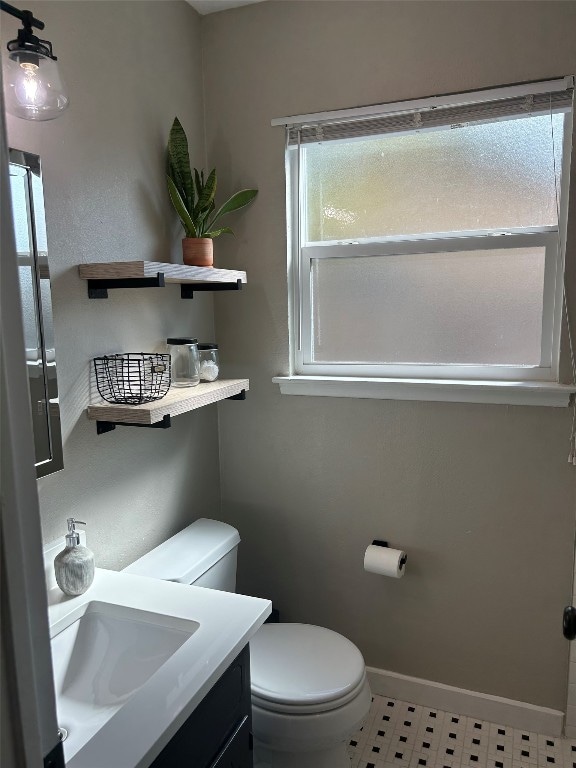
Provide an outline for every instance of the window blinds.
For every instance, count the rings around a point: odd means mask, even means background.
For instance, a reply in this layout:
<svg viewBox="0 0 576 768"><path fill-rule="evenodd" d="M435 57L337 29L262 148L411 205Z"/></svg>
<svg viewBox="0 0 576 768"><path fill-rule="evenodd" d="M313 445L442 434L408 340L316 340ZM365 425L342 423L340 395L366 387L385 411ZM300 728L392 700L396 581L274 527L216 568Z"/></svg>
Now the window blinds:
<svg viewBox="0 0 576 768"><path fill-rule="evenodd" d="M562 80L550 82L550 89L541 87L549 84L535 83L532 94L528 85L494 89L494 96L490 99L490 91L462 94L434 99L380 106L381 114L376 107L273 120L273 124L285 124L287 131L288 146L348 139L447 127L458 127L472 123L481 123L567 111L572 107L574 84L572 76ZM369 110L371 114L362 114Z"/></svg>

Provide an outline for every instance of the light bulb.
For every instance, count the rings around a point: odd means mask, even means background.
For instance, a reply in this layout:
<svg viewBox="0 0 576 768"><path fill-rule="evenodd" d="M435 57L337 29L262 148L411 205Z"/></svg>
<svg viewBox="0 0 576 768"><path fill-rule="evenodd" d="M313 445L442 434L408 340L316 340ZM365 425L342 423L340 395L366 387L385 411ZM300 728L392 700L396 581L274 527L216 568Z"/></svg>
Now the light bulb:
<svg viewBox="0 0 576 768"><path fill-rule="evenodd" d="M27 109L41 108L45 105L47 97L47 92L39 73L39 66L29 62L23 62L18 65L22 71L18 73L19 77L15 85L15 95L22 108Z"/></svg>
<svg viewBox="0 0 576 768"><path fill-rule="evenodd" d="M67 108L69 101L64 89L55 60L41 53L15 50L5 60L5 69L4 76L6 109L10 114L29 120L48 120L56 118Z"/></svg>

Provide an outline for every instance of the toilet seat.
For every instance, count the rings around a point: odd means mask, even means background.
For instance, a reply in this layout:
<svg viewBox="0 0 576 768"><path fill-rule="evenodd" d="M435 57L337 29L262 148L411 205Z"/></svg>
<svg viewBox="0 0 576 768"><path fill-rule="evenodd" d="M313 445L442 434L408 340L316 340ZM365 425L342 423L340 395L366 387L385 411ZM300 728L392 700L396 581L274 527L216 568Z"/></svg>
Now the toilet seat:
<svg viewBox="0 0 576 768"><path fill-rule="evenodd" d="M278 701L271 701L260 697L252 691L252 705L271 712L298 715L325 713L343 707L358 696L362 691L366 683L366 675L364 675L359 683L350 693L345 696L315 704L303 703L293 703L289 704Z"/></svg>
<svg viewBox="0 0 576 768"><path fill-rule="evenodd" d="M365 667L363 657L354 644L340 634L326 628L303 624L264 624L250 641L252 692L253 704L268 711L299 714L326 712L343 706L355 698L361 691L365 683Z"/></svg>

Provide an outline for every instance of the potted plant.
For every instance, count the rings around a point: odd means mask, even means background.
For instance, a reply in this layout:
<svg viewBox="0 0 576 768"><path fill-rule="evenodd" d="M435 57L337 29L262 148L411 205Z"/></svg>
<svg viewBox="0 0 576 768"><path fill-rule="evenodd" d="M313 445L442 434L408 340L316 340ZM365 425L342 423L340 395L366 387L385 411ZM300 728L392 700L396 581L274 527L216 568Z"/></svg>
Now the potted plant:
<svg viewBox="0 0 576 768"><path fill-rule="evenodd" d="M213 266L213 238L225 233L234 234L229 227L217 227L218 222L224 215L248 205L257 195L257 189L243 189L233 195L216 210L215 197L217 182L216 172L214 168L205 179L204 171L192 170L190 165L187 136L179 120L175 118L169 135L168 152L167 182L171 201L182 222L186 236L182 241L183 247L183 262L188 265L209 267Z"/></svg>

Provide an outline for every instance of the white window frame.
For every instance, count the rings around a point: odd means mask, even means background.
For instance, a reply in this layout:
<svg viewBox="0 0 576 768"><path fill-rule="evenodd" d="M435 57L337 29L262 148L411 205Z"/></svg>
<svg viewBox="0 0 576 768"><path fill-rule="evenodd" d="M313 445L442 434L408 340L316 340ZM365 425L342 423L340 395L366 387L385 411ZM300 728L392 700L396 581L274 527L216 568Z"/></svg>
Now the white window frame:
<svg viewBox="0 0 576 768"><path fill-rule="evenodd" d="M520 401L535 399L535 404L566 405L574 388L558 385L564 282L564 266L573 115L571 111L564 114L564 122L559 220L558 227L548 227L424 234L401 237L370 238L351 242L332 241L317 243L304 242L303 235L306 231L303 154L298 146L286 146L288 232L288 274L290 369L287 376L274 377L284 394L326 394L339 396L390 397L405 399L461 400L476 402L515 402L520 391ZM545 246L542 345L540 364L535 366L489 365L368 365L340 363L316 363L312 361L312 260L325 258L382 257L392 255L538 246ZM313 117L320 119L340 113L326 113L322 115L275 120L273 124L291 125ZM504 89L508 95L527 88L520 86ZM420 106L433 100L412 102ZM492 393L485 398L481 391ZM402 382L407 385L403 394ZM387 105L392 112L395 105Z"/></svg>

